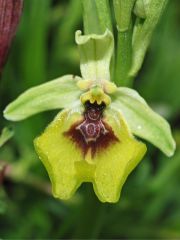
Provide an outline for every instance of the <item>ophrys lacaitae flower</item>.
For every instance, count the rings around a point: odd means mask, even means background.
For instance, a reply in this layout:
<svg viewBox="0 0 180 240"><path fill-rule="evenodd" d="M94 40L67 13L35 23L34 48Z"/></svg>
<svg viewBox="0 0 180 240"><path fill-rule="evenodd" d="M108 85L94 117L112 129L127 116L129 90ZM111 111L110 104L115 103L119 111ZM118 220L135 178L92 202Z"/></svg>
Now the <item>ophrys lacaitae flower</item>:
<svg viewBox="0 0 180 240"><path fill-rule="evenodd" d="M122 187L127 177L136 166L140 162L146 151L145 144L137 140L135 136L142 138L151 142L169 156L173 154L175 146L168 123L151 109L144 100L135 90L124 87L117 87L112 81L109 68L111 59L113 52L113 36L108 29L103 35L96 35L94 34L82 36L80 30L76 34L76 41L79 48L81 64L80 65L82 77L67 75L52 81L30 89L20 96L6 108L5 113L6 118L14 121L21 120L35 114L46 110L57 109L62 109L53 121L39 137L35 139L35 148L40 158L47 170L52 183L54 195L61 199L66 199L70 198L79 186L84 182L92 182L95 191L99 199L103 202L114 202L118 201Z"/></svg>

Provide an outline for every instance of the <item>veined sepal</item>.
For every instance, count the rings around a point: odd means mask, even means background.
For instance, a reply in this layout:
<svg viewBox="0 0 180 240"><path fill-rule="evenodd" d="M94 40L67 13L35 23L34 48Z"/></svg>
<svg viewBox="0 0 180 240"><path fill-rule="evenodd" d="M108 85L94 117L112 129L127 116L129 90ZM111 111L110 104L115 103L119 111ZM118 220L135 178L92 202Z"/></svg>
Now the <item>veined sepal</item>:
<svg viewBox="0 0 180 240"><path fill-rule="evenodd" d="M158 114L151 109L146 102L135 90L128 88L124 87L120 87L115 94L111 95L112 99L111 108L121 112L126 120L129 127L132 133L137 136L150 142L157 147L169 157L173 155L176 147L176 145L171 132L170 126L166 120Z"/></svg>
<svg viewBox="0 0 180 240"><path fill-rule="evenodd" d="M56 79L40 85L33 87L29 89L23 93L16 99L8 105L4 111L4 117L9 120L14 121L19 121L27 118L38 113L49 110L66 108L67 107L72 107L72 105L76 106L80 102L79 99L82 92L77 86L77 82L81 80L81 78L77 76L70 75L66 75Z"/></svg>
<svg viewBox="0 0 180 240"><path fill-rule="evenodd" d="M111 59L113 53L114 47L114 40L113 35L110 30L107 29L104 34L100 35L94 34L86 35L82 35L81 31L77 31L75 36L76 42L78 45L80 56L80 68L82 76L83 79L91 81L91 85L97 85L101 87L103 87L104 81L110 81L110 69L109 71Z"/></svg>

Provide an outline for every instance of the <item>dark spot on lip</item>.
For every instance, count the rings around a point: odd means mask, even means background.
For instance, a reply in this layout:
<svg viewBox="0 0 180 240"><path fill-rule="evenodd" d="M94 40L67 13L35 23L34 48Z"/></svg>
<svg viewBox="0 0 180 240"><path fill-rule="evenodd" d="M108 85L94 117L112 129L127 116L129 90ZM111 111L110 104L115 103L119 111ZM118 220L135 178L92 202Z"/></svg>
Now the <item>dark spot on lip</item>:
<svg viewBox="0 0 180 240"><path fill-rule="evenodd" d="M88 101L85 103L85 107L86 111L91 110L89 109L94 109L98 110L102 112L105 108L106 106L104 102L102 104L98 105L97 102L96 102L92 104Z"/></svg>
<svg viewBox="0 0 180 240"><path fill-rule="evenodd" d="M115 135L112 129L103 119L103 111L105 108L105 104L99 105L97 103L93 104L90 104L89 102L85 104L85 106L84 119L80 122L78 122L71 126L71 128L66 132L64 132L64 136L68 137L77 147L81 149L83 155L85 156L88 152L90 149L92 158L94 158L96 154L97 153L106 149L112 144L116 142L119 142L119 140ZM94 118L89 118L89 114L90 112L94 114ZM94 127L94 131L93 133L93 129Z"/></svg>

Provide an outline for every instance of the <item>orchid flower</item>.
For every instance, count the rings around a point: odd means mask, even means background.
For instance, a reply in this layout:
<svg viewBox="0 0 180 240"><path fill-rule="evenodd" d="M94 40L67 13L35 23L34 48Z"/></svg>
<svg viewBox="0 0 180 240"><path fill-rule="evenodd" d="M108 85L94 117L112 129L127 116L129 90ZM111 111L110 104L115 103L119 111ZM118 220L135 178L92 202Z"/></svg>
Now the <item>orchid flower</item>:
<svg viewBox="0 0 180 240"><path fill-rule="evenodd" d="M169 125L166 120L152 110L145 101L135 90L125 87L117 87L114 83L110 76L110 63L114 48L114 41L112 33L107 29L104 34L100 35L92 34L83 36L81 31L77 31L75 38L79 49L80 57L80 68L82 77L70 75L66 75L54 80L28 90L22 94L13 102L8 105L4 112L5 119L16 121L22 120L34 114L45 111L55 109L62 109L54 119L40 136L35 139L34 144L37 154L46 168L52 183L53 196L62 199L69 199L83 182L92 182L94 190L100 201L105 202L118 202L122 187L128 176L142 159L146 151L146 145L142 142L136 139L136 136L152 143L168 156L172 155L175 149L175 143L173 139Z"/></svg>

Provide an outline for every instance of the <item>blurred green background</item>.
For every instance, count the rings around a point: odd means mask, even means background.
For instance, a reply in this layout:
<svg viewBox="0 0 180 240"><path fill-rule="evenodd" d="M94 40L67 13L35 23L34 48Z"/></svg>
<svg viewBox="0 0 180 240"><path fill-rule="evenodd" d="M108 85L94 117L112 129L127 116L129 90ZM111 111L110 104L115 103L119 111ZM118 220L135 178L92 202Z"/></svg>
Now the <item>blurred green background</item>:
<svg viewBox="0 0 180 240"><path fill-rule="evenodd" d="M43 113L19 123L10 123L3 119L2 112L5 106L27 88L68 73L79 74L79 59L77 50L74 40L74 31L82 28L82 12L80 0L63 1L59 0L25 0L23 14L19 27L10 52L8 62L4 69L0 84L0 130L6 125L14 127L15 135L0 151L0 162L8 164L5 180L0 188L0 238L13 238L20 239L31 238L35 239L80 238L165 238L169 239L180 238L180 130L179 108L180 104L180 32L179 28L180 16L179 0L170 1L164 14L155 32L142 69L137 78L134 86L156 111L160 113L170 121L177 144L176 154L171 158L166 157L158 150L148 143L148 153L141 163L129 177L123 189L120 201L116 204L104 204L100 203L93 192L91 184L84 184L70 201L60 201L52 197L50 183L45 169L34 152L32 141L56 115L57 111Z"/></svg>

